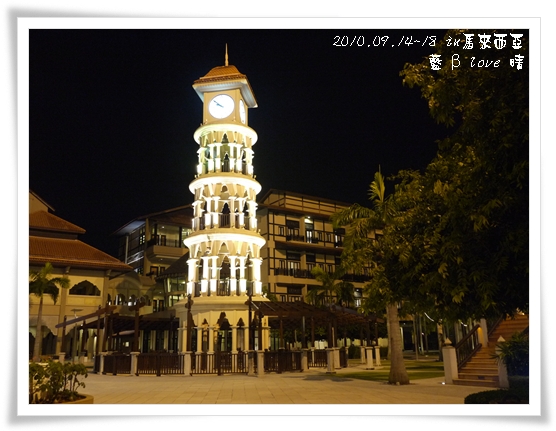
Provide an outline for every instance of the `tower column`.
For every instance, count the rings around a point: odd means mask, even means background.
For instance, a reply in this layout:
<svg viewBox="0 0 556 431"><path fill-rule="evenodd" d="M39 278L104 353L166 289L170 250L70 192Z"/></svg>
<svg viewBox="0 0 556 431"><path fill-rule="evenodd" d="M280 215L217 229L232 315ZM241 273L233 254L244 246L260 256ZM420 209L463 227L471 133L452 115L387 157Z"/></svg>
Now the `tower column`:
<svg viewBox="0 0 556 431"><path fill-rule="evenodd" d="M204 256L201 258L203 262L203 273L201 281L201 296L206 296L208 292L209 276L209 274L210 256Z"/></svg>
<svg viewBox="0 0 556 431"><path fill-rule="evenodd" d="M260 272L262 262L262 258L254 258L252 259L251 259L253 271L253 281L254 287L253 285L255 295L261 295L262 293L261 270Z"/></svg>
<svg viewBox="0 0 556 431"><path fill-rule="evenodd" d="M246 293L246 286L245 271L245 267L246 257L244 256L240 256L238 257L239 263L239 268L240 272L239 277L240 275L239 281L240 295L245 295Z"/></svg>
<svg viewBox="0 0 556 431"><path fill-rule="evenodd" d="M228 256L228 258L230 266L230 295L232 296L236 296L237 294L237 289L236 268L236 256Z"/></svg>

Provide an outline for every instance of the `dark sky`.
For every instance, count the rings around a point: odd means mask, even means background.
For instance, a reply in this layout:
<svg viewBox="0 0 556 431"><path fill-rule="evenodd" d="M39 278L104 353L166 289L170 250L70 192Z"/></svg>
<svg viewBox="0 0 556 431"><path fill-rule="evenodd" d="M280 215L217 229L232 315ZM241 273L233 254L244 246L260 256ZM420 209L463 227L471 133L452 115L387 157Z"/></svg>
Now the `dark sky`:
<svg viewBox="0 0 556 431"><path fill-rule="evenodd" d="M134 218L193 202L188 186L194 177L198 146L192 136L202 119L202 103L191 84L214 67L223 65L226 43L230 62L248 77L259 106L249 111L249 124L258 134L254 161L255 173L263 188L259 198L271 187L367 205L367 191L379 164L385 177L407 168L421 169L435 156L436 142L449 132L430 118L425 100L421 98L419 90L403 86L399 73L406 62L415 63L434 51L428 44L421 46L427 35L442 38L445 30L362 30L30 30L30 100L29 187L55 208L55 214L85 229L84 242L114 255L118 241L110 234ZM345 34L355 46L333 46ZM398 45L403 35L420 43Z"/></svg>

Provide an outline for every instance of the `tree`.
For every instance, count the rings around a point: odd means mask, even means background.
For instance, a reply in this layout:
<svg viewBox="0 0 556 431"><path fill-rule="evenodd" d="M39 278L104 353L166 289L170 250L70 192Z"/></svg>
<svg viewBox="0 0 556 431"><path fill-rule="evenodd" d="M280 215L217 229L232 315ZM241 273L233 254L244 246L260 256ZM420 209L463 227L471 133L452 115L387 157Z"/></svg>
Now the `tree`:
<svg viewBox="0 0 556 431"><path fill-rule="evenodd" d="M345 272L342 268L337 268L333 274L325 271L320 266L315 266L311 272L317 281L321 282L322 286L316 286L310 289L307 294L307 299L310 304L325 306L336 303L345 307L350 307L354 301L353 284L349 282L341 280Z"/></svg>
<svg viewBox="0 0 556 431"><path fill-rule="evenodd" d="M405 233L418 233L419 243L414 242L411 252L412 265L408 265L407 278L412 280L421 292L434 297L438 311L446 317L465 319L513 314L517 310L528 311L529 239L529 164L528 160L529 144L529 111L528 32L508 30L450 30L435 51L444 61L441 70L433 71L427 58L417 64L406 64L401 73L405 85L418 87L428 104L432 118L452 128L450 136L440 142L437 156L427 167L423 175L415 179L422 190L406 220ZM489 38L491 46L498 35L506 35L509 45L502 49L483 50L478 37ZM473 49L464 49L446 41L464 38L463 33L476 35ZM477 67L479 60L485 58L488 50L489 60L500 60L499 67ZM516 50L511 44L515 34L523 34ZM523 68L517 69L518 55L523 56Z"/></svg>
<svg viewBox="0 0 556 431"><path fill-rule="evenodd" d="M334 214L332 220L334 227L347 226L342 257L342 264L346 267L358 270L370 266L372 278L365 288L367 299L364 307L369 310L386 309L391 364L388 382L392 384L409 384L409 378L403 358L403 345L400 332L398 308L401 299L391 281L388 277L382 262L382 248L381 244L385 237L384 230L389 226L395 215L395 209L390 196L386 196L384 180L379 168L370 187L370 199L373 205L373 210L356 204ZM373 235L380 230L384 235Z"/></svg>
<svg viewBox="0 0 556 431"><path fill-rule="evenodd" d="M59 294L59 288L69 289L70 281L65 275L61 277L50 277L53 271L53 267L51 263L46 263L39 271L31 270L29 274L29 293L34 295L39 298L39 303L37 321L36 334L33 351L32 359L36 362L39 358L42 350L42 318L43 300L45 295L49 295L55 304Z"/></svg>

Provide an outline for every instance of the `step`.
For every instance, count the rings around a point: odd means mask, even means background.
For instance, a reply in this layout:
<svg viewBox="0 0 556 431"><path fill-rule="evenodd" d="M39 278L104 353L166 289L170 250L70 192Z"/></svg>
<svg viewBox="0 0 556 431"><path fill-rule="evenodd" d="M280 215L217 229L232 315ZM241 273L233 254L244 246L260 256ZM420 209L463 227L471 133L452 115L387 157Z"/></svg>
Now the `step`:
<svg viewBox="0 0 556 431"><path fill-rule="evenodd" d="M463 373L484 374L492 374L497 375L498 369L497 367L464 367L458 371L461 375Z"/></svg>
<svg viewBox="0 0 556 431"><path fill-rule="evenodd" d="M498 388L499 386L498 382L493 381L479 380L456 379L455 380L454 378L453 383L453 384L457 385L466 386L477 386L481 387Z"/></svg>
<svg viewBox="0 0 556 431"><path fill-rule="evenodd" d="M498 375L495 373L484 373L464 372L459 372L458 375L459 378L473 380L498 380Z"/></svg>

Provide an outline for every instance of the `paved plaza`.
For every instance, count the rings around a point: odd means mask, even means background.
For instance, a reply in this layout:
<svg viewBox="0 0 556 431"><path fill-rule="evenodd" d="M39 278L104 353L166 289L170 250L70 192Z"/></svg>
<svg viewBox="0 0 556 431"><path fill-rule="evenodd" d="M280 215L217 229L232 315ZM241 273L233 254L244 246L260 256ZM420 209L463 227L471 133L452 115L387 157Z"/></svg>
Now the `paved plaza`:
<svg viewBox="0 0 556 431"><path fill-rule="evenodd" d="M94 404L464 404L464 399L467 395L486 390L480 387L445 385L443 377L413 380L410 385L396 386L378 382L349 378L345 373L366 370L362 365L337 370L335 374L327 374L324 369L312 369L304 371L278 374L268 373L261 377L244 375L235 375L155 376L102 375L90 373L85 381L86 387L83 392L94 396Z"/></svg>

